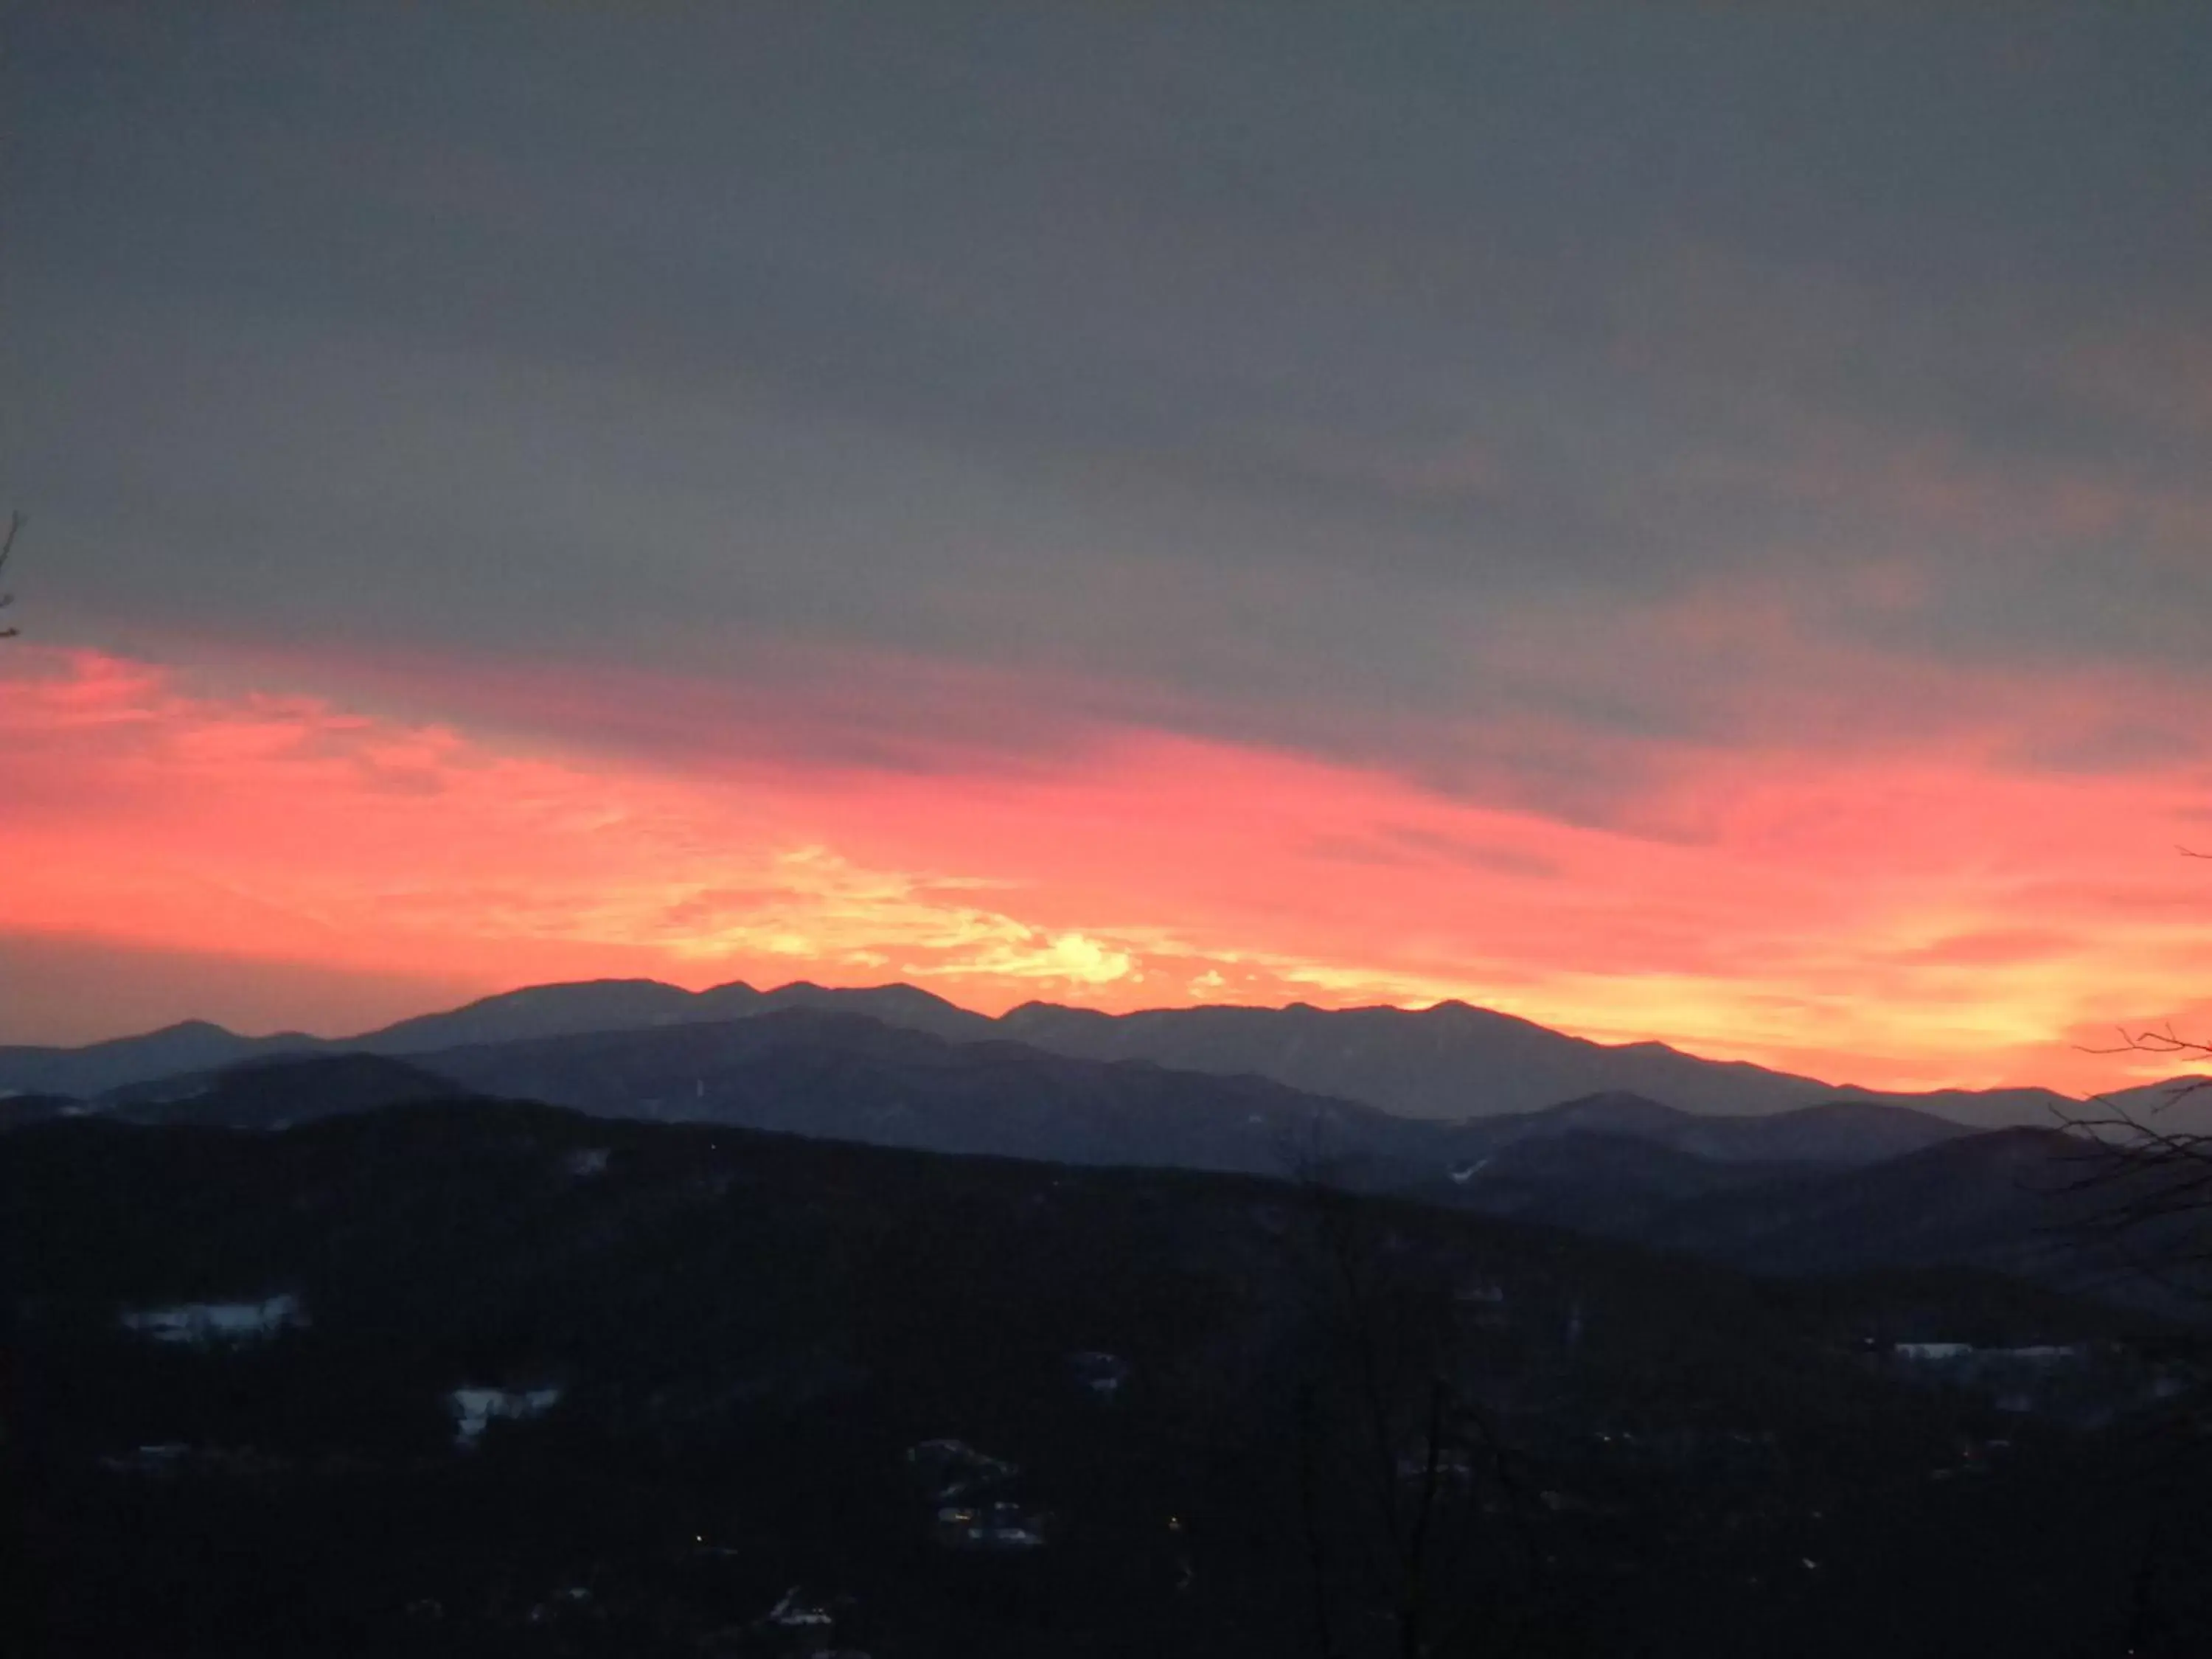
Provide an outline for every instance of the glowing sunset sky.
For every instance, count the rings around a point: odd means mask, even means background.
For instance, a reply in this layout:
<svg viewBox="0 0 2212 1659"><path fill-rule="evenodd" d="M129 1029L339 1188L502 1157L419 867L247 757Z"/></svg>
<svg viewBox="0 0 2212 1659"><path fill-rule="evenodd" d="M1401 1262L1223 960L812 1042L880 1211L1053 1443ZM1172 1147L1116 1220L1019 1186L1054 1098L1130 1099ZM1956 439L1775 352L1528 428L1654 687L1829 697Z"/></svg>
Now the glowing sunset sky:
<svg viewBox="0 0 2212 1659"><path fill-rule="evenodd" d="M341 1032L533 980L915 981L970 1006L1473 1000L1605 1040L1644 1038L1871 1085L2126 1083L2138 1073L2076 1048L2127 1021L2212 1032L2212 868L2176 851L2212 846L2212 41L2199 7L1937 9L1081 7L292 9L70 5L20 9L0 81L12 137L0 185L0 500L27 513L0 690L0 1042L83 1041L188 1017Z"/></svg>

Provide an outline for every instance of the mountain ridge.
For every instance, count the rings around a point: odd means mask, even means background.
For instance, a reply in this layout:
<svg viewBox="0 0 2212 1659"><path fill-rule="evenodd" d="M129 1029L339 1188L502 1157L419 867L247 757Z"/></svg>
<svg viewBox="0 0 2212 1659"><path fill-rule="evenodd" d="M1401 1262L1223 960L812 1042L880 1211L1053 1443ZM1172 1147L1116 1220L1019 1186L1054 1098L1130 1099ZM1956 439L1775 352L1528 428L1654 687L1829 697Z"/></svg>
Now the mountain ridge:
<svg viewBox="0 0 2212 1659"><path fill-rule="evenodd" d="M1712 1060L1651 1040L1611 1046L1555 1030L1521 1017L1449 1000L1418 1011L1383 1006L1330 1010L1312 1006L1200 1006L1113 1013L1035 1000L991 1018L908 984L837 988L800 981L765 991L736 980L696 993L647 978L527 986L337 1040L292 1032L246 1037L201 1020L78 1048L0 1047L0 1091L94 1097L120 1086L269 1054L354 1050L398 1057L479 1042L708 1022L802 1006L853 1012L956 1042L1012 1040L1078 1059L1135 1060L1218 1076L1248 1074L1408 1117L1451 1121L1510 1115L1606 1092L1639 1095L1697 1115L1757 1116L1838 1102L1895 1105L1979 1128L2057 1122L2082 1103L2039 1087L1897 1092L1836 1085L1739 1060ZM2115 1097L2124 1102L2148 1101L2170 1085L2158 1083Z"/></svg>
<svg viewBox="0 0 2212 1659"><path fill-rule="evenodd" d="M1072 1056L1002 1037L965 1042L804 1000L750 1016L465 1044L400 1059L356 1049L254 1055L231 1066L116 1087L76 1110L132 1121L196 1121L269 1128L458 1090L482 1097L532 1099L608 1116L719 1122L842 1139L1069 1162L1211 1169L1294 1176L1310 1170L1364 1170L1388 1184L1419 1184L1530 1144L1592 1133L1718 1165L1856 1166L1974 1132L1909 1109L1841 1103L1751 1118L1696 1115L1630 1093L1590 1096L1536 1112L1448 1121L1403 1117L1364 1103L1299 1090L1264 1076L1182 1071L1146 1059L1102 1060Z"/></svg>
<svg viewBox="0 0 2212 1659"><path fill-rule="evenodd" d="M403 1060L361 1052L261 1056L227 1069L125 1087L90 1107L48 1106L22 1113L24 1129L58 1115L267 1132L436 1098L538 1102L608 1119L694 1124L924 1152L1058 1164L1240 1175L1402 1197L1432 1206L1549 1225L1782 1274L1968 1265L2088 1290L2123 1266L2109 1249L2087 1252L2053 1233L2095 1218L2097 1200L2074 1194L2100 1155L2094 1143L2057 1129L2027 1127L1984 1132L1894 1105L1842 1101L1752 1117L1698 1115L1627 1092L1583 1097L1540 1111L1449 1122L1402 1117L1350 1100L1312 1095L1261 1076L1176 1071L1148 1060L1084 1060L1005 1039L961 1042L836 1007L787 1006L751 1016L464 1045Z"/></svg>

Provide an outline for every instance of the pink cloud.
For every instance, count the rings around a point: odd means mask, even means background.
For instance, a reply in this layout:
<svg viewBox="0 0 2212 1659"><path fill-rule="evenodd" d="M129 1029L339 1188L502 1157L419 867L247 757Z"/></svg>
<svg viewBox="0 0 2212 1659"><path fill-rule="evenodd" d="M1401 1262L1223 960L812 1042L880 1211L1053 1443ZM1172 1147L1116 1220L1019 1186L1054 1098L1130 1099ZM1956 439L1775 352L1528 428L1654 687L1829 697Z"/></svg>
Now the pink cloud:
<svg viewBox="0 0 2212 1659"><path fill-rule="evenodd" d="M688 730L654 757L360 713L318 696L198 689L155 667L93 654L23 651L0 683L0 738L30 810L0 820L0 857L40 877L0 890L0 933L152 959L309 963L331 975L324 1027L363 1024L343 977L484 987L597 974L650 974L679 981L909 979L988 1010L1040 994L1115 1008L1207 1000L1422 1003L1455 995L1609 1040L1649 1038L1869 1083L2044 1081L2093 1089L2127 1079L2125 1066L2075 1054L2069 1032L2185 1008L2212 965L2190 897L2204 869L2172 855L2203 799L2201 777L2148 765L2090 776L2043 773L2008 763L1998 732L1832 749L1652 745L1630 811L1601 825L1434 790L1396 771L1096 720L1063 761L963 767L956 730L929 769L880 767L846 754L803 756ZM185 975L174 1012L214 1012ZM251 996L234 992L231 1017L257 1024ZM601 696L652 692L643 679L601 687Z"/></svg>

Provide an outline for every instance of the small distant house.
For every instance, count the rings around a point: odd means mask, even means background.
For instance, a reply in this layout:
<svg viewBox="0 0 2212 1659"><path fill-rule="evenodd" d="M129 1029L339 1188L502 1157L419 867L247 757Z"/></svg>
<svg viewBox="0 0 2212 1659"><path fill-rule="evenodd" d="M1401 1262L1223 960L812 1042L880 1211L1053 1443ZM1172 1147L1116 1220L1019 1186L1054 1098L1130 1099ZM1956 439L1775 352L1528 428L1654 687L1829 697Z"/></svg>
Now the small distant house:
<svg viewBox="0 0 2212 1659"><path fill-rule="evenodd" d="M2090 1352L2084 1344L2034 1345L1992 1351L1992 1358L2022 1364L2040 1367L2056 1367L2068 1365L2084 1360Z"/></svg>
<svg viewBox="0 0 2212 1659"><path fill-rule="evenodd" d="M295 1294L284 1293L252 1302L193 1303L126 1312L119 1318L123 1328L161 1342L205 1347L261 1340L308 1323L303 1301Z"/></svg>
<svg viewBox="0 0 2212 1659"><path fill-rule="evenodd" d="M448 1395L449 1407L456 1420L456 1443L464 1448L473 1447L494 1419L526 1420L544 1414L559 1402L564 1390L555 1385L520 1390L465 1386L453 1389Z"/></svg>
<svg viewBox="0 0 2212 1659"><path fill-rule="evenodd" d="M605 1174L610 1164L611 1153L609 1148L597 1147L574 1150L567 1154L563 1161L563 1166L568 1175L576 1179L586 1179Z"/></svg>
<svg viewBox="0 0 2212 1659"><path fill-rule="evenodd" d="M1426 1484L1432 1474L1440 1486L1465 1486L1474 1484L1476 1474L1475 1462L1466 1449L1456 1447L1439 1448L1433 1462L1425 1450L1418 1450L1399 1456L1396 1464L1397 1479L1403 1484Z"/></svg>
<svg viewBox="0 0 2212 1659"><path fill-rule="evenodd" d="M1078 1384L1099 1401L1109 1403L1115 1399L1128 1376L1131 1369L1126 1361L1110 1352L1091 1351L1074 1354L1069 1361L1070 1370Z"/></svg>
<svg viewBox="0 0 2212 1659"><path fill-rule="evenodd" d="M192 1449L186 1443L172 1443L141 1445L130 1453L102 1456L101 1466L112 1473L159 1475L172 1474L186 1465Z"/></svg>
<svg viewBox="0 0 2212 1659"><path fill-rule="evenodd" d="M951 1437L924 1441L908 1449L905 1461L935 1502L949 1503L978 1495L1015 1478L1019 1474L1017 1465L985 1455L966 1443Z"/></svg>
<svg viewBox="0 0 2212 1659"><path fill-rule="evenodd" d="M805 1597L799 1586L795 1585L787 1589L776 1604L760 1622L765 1626L786 1632L828 1632L836 1624L836 1616L829 1608Z"/></svg>
<svg viewBox="0 0 2212 1659"><path fill-rule="evenodd" d="M1042 1513L1007 1501L977 1506L947 1505L938 1510L933 1533L939 1543L949 1548L984 1552L1022 1552L1042 1548L1047 1542L1046 1522Z"/></svg>

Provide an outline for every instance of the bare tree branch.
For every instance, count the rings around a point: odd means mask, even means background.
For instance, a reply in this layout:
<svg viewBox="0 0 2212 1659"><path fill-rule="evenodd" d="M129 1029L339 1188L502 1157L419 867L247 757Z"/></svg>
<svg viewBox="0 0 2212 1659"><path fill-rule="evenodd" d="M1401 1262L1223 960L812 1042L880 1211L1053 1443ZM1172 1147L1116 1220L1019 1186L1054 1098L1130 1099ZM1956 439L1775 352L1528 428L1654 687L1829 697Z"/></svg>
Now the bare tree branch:
<svg viewBox="0 0 2212 1659"><path fill-rule="evenodd" d="M4 536L0 536L0 575L4 575L5 568L13 552L17 537L26 520L20 513L10 513ZM14 594L0 590L0 610L4 610L14 604ZM16 637L20 630L12 626L0 627L0 639Z"/></svg>
<svg viewBox="0 0 2212 1659"><path fill-rule="evenodd" d="M2094 1212L2057 1224L2057 1228L2121 1261L2121 1270L2200 1298L2209 1294L2200 1274L2193 1284L2180 1281L2212 1259L2212 1134L2189 1130L2162 1116L2177 1103L2212 1087L2212 1076L2186 1076L2172 1079L2146 1110L2110 1094L2094 1097L2081 1111L2055 1110L2059 1127L2081 1139L2081 1177L2060 1187L2051 1196L2077 1199L2094 1193L2102 1200ZM2155 1027L2119 1028L2114 1045L2081 1048L2093 1054L2141 1054L2196 1063L2212 1061L2212 1043L2182 1036L2169 1023ZM2180 848L2184 856L2208 856Z"/></svg>

